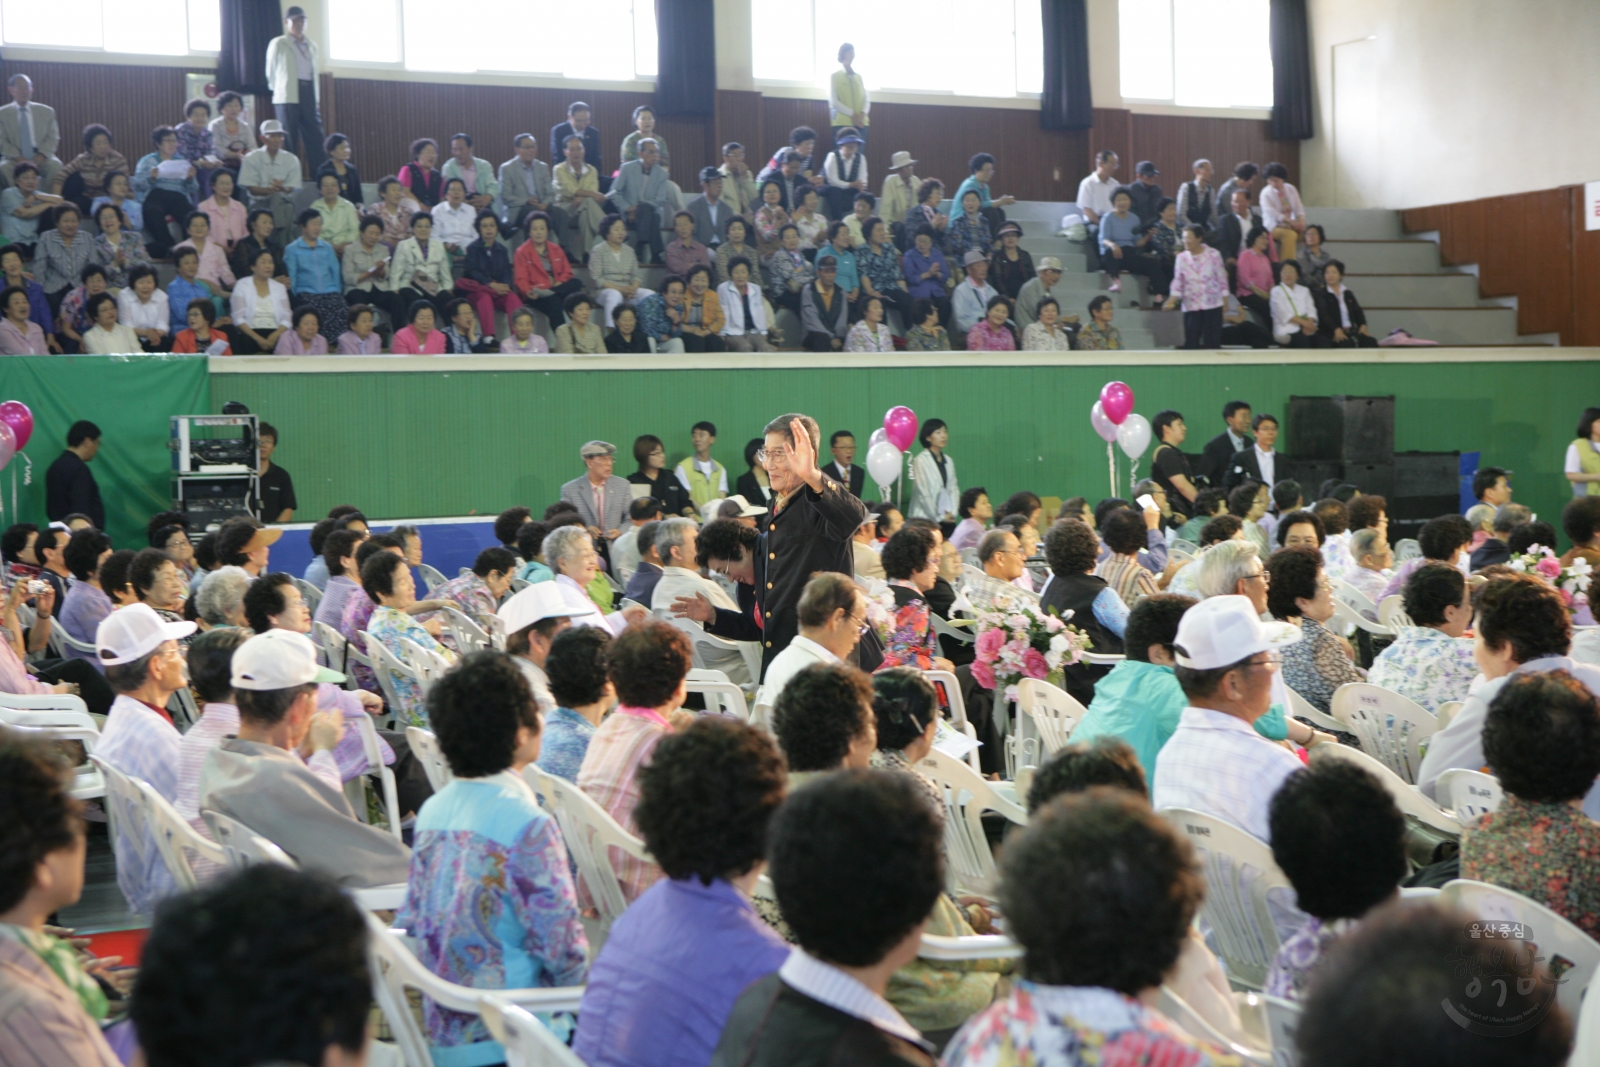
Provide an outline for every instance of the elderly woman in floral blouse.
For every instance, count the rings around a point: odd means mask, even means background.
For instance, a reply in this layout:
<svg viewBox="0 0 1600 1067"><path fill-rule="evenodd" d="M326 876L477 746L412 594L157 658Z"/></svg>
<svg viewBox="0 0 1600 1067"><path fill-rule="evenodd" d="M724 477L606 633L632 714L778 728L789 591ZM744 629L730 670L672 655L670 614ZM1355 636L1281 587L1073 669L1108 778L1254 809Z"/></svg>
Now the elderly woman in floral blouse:
<svg viewBox="0 0 1600 1067"><path fill-rule="evenodd" d="M938 656L937 636L932 627L927 595L937 582L942 556L935 534L925 526L902 526L883 548L882 561L896 604L891 633L885 642L884 658L878 670L908 665L920 670L954 670L948 660Z"/></svg>
<svg viewBox="0 0 1600 1067"><path fill-rule="evenodd" d="M967 333L966 346L969 351L1014 351L1016 347L1015 337L1007 323L1011 310L1011 301L1003 295L996 295L987 302L985 318L975 323Z"/></svg>
<svg viewBox="0 0 1600 1067"><path fill-rule="evenodd" d="M942 182L930 178L922 182L917 191L917 203L907 211L904 221L907 234L915 235L923 225L931 228L935 246L943 249L950 218L938 210L938 205L942 202L944 187Z"/></svg>
<svg viewBox="0 0 1600 1067"><path fill-rule="evenodd" d="M1024 328L1022 351L1067 351L1072 348L1070 332L1061 324L1059 306L1055 297L1046 297L1040 301L1037 310L1038 319Z"/></svg>
<svg viewBox="0 0 1600 1067"><path fill-rule="evenodd" d="M211 172L222 165L216 155L213 135L209 127L212 115L210 104L205 100L196 98L188 102L185 108L186 121L175 127L178 139L177 157L187 160L195 166L199 183L199 196L209 196L209 181Z"/></svg>
<svg viewBox="0 0 1600 1067"><path fill-rule="evenodd" d="M133 266L152 264L141 236L127 227L127 220L121 209L107 202L94 214L100 232L95 239L99 262L105 266L107 272L106 281L111 288L120 289L128 284L127 273Z"/></svg>
<svg viewBox="0 0 1600 1067"><path fill-rule="evenodd" d="M1365 680L1366 674L1355 666L1346 647L1324 625L1334 614L1332 583L1324 573L1321 554L1315 547L1281 548L1268 559L1268 609L1275 618L1300 626L1302 640L1283 649L1283 682L1319 711L1329 714L1332 695L1341 685Z"/></svg>
<svg viewBox="0 0 1600 1067"><path fill-rule="evenodd" d="M411 219L422 210L419 203L408 195L406 187L393 175L380 179L377 189L379 200L368 213L381 219L383 224L383 240L392 250L402 241L412 236L411 229Z"/></svg>
<svg viewBox="0 0 1600 1067"><path fill-rule="evenodd" d="M1119 350L1123 347L1120 332L1112 323L1113 303L1110 296L1102 294L1092 299L1087 307L1092 321L1080 331L1077 340L1079 350Z"/></svg>
<svg viewBox="0 0 1600 1067"><path fill-rule="evenodd" d="M946 253L956 261L960 262L968 251L976 250L981 252L987 257L991 252L993 238L988 219L980 212L981 198L977 190L969 189L961 198L958 212L954 213L948 226L945 247Z"/></svg>
<svg viewBox="0 0 1600 1067"><path fill-rule="evenodd" d="M725 230L726 238L718 247L716 254L716 276L723 281L731 280L729 264L733 258L742 257L749 261L749 283L761 288L763 281L760 266L761 255L756 247L747 243L750 231L749 225L743 217L736 215L728 221Z"/></svg>
<svg viewBox="0 0 1600 1067"><path fill-rule="evenodd" d="M409 662L400 639L407 639L444 660L447 665L453 665L457 658L456 653L447 648L419 621L407 612L417 601L414 580L403 556L381 550L368 557L361 570L362 588L376 605L364 628L366 633L402 662ZM403 676L391 676L400 707L393 709L401 723L425 727L429 725L421 685L414 679Z"/></svg>
<svg viewBox="0 0 1600 1067"><path fill-rule="evenodd" d="M920 297L913 300L912 319L916 324L906 334L906 346L908 351L951 351L951 346L948 332L940 323L940 306L929 298Z"/></svg>
<svg viewBox="0 0 1600 1067"><path fill-rule="evenodd" d="M815 187L808 186L797 193L797 206L790 219L798 229L802 249L814 250L828 243L829 220L822 214L820 197Z"/></svg>
<svg viewBox="0 0 1600 1067"><path fill-rule="evenodd" d="M846 337L844 351L849 352L880 353L894 351L893 337L884 321L884 302L879 296L866 296L861 303L863 318L852 327Z"/></svg>
<svg viewBox="0 0 1600 1067"><path fill-rule="evenodd" d="M236 277L229 266L222 242L212 238L210 217L205 212L197 210L189 213L185 220L185 228L189 238L174 247L174 253L181 248L194 248L199 258L198 276L218 291L231 291L236 282Z"/></svg>
<svg viewBox="0 0 1600 1067"><path fill-rule="evenodd" d="M769 259L768 294L774 305L787 308L799 315L801 292L815 277L814 265L802 253L798 226L787 222L781 229L781 248Z"/></svg>
<svg viewBox="0 0 1600 1067"><path fill-rule="evenodd" d="M80 274L83 284L71 290L62 300L58 320L61 338L64 343L76 346L75 351L83 351L83 335L95 324L87 310L87 302L92 297L106 292L108 288L106 269L101 263L91 262L83 267Z"/></svg>
<svg viewBox="0 0 1600 1067"><path fill-rule="evenodd" d="M888 224L882 219L872 215L862 225L865 241L854 250L861 286L864 294L881 298L885 304L885 312L891 306L898 312L902 322L909 326L912 300L907 281L902 270L900 253L892 243Z"/></svg>
<svg viewBox="0 0 1600 1067"><path fill-rule="evenodd" d="M131 168L126 158L112 147L112 135L105 126L97 123L86 126L83 132L83 142L85 150L55 172L51 180L50 192L73 201L84 211L88 211L94 198L107 195L108 176L115 172L129 173Z"/></svg>
<svg viewBox="0 0 1600 1067"><path fill-rule="evenodd" d="M777 181L770 179L762 184L760 193L762 205L756 212L754 218L758 251L761 258L766 259L776 252L780 246L782 228L791 224L791 218L783 205L783 186Z"/></svg>

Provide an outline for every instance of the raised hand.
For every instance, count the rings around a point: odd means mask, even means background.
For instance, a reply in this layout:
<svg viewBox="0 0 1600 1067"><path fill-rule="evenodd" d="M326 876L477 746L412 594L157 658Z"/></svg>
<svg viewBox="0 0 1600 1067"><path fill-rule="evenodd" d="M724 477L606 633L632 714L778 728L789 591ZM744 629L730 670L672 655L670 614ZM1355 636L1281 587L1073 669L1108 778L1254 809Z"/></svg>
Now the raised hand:
<svg viewBox="0 0 1600 1067"><path fill-rule="evenodd" d="M793 419L790 425L793 444L786 458L789 471L796 479L816 488L820 483L820 471L817 465L816 443L812 441L802 419Z"/></svg>

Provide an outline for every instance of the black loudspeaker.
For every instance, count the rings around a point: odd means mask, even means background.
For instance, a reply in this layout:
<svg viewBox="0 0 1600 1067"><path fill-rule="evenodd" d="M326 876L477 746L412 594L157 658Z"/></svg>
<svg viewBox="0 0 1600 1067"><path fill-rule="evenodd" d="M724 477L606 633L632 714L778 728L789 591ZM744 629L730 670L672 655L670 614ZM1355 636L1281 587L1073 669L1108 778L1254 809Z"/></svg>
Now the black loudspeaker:
<svg viewBox="0 0 1600 1067"><path fill-rule="evenodd" d="M1324 481L1332 478L1345 479L1345 465L1342 461L1299 457L1289 459L1286 465L1281 461L1277 473L1280 478L1291 478L1300 483L1305 502L1308 507L1318 499L1318 492Z"/></svg>
<svg viewBox="0 0 1600 1067"><path fill-rule="evenodd" d="M1343 475L1344 482L1355 485L1363 495L1380 495L1391 501L1395 496L1397 472L1394 463L1352 463L1345 464Z"/></svg>
<svg viewBox="0 0 1600 1067"><path fill-rule="evenodd" d="M1394 498L1434 498L1453 497L1458 500L1459 464L1460 452L1407 452L1394 455ZM1456 510L1448 506L1445 511Z"/></svg>
<svg viewBox="0 0 1600 1067"><path fill-rule="evenodd" d="M1393 452L1394 432L1394 396L1358 397L1349 396L1303 397L1291 396L1287 408L1285 429L1288 452L1298 457L1349 463L1390 463Z"/></svg>

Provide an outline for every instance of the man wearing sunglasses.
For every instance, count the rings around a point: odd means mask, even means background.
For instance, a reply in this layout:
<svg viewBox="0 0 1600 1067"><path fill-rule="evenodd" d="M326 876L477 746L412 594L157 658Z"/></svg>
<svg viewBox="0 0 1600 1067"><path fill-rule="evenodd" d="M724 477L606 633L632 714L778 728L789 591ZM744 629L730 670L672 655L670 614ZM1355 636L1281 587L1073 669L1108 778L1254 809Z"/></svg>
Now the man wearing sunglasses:
<svg viewBox="0 0 1600 1067"><path fill-rule="evenodd" d="M1155 759L1154 808L1188 808L1226 820L1264 842L1270 841L1268 809L1272 797L1286 777L1303 766L1297 756L1284 746L1259 736L1251 726L1267 713L1272 702L1273 678L1281 667L1283 648L1300 640L1299 629L1287 623L1263 623L1250 599L1239 594L1209 597L1187 611L1180 622L1175 643L1175 673L1189 704L1182 712L1177 729Z"/></svg>

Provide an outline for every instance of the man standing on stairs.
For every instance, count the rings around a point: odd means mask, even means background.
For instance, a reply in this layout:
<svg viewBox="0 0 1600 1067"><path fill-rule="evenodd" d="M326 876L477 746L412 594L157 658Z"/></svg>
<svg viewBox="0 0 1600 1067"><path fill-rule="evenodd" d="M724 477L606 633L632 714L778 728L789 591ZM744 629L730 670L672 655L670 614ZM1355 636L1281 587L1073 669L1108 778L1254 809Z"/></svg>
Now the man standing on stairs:
<svg viewBox="0 0 1600 1067"><path fill-rule="evenodd" d="M285 34L270 41L266 53L266 77L271 87L276 118L286 133L288 147L292 149L297 134L303 144L301 151L313 175L325 160L324 139L319 110L318 66L320 61L317 44L305 36L306 14L300 6L291 6L285 13Z"/></svg>
<svg viewBox="0 0 1600 1067"><path fill-rule="evenodd" d="M1116 153L1108 149L1103 149L1096 154L1096 170L1080 182L1076 203L1086 220L1088 232L1087 267L1092 272L1099 270L1099 223L1101 218L1113 211L1112 197L1117 185L1113 176L1119 165L1119 159Z"/></svg>

